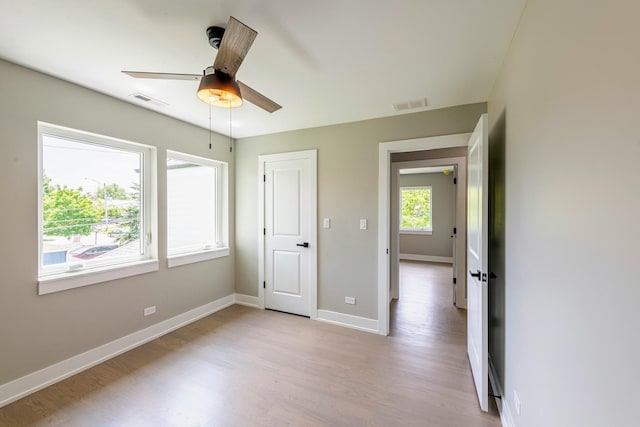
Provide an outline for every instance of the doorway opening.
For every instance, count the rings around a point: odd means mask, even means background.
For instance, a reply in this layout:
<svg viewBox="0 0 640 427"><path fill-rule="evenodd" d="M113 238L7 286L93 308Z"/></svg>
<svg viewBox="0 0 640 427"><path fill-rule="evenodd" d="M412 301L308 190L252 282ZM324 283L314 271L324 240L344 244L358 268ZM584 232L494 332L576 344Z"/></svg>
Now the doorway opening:
<svg viewBox="0 0 640 427"><path fill-rule="evenodd" d="M415 140L380 143L379 150L378 212L379 216L378 297L379 333L388 336L393 277L390 273L391 268L399 258L397 244L390 244L395 235L391 231L393 224L390 220L392 205L390 195L392 190L391 179L395 176L394 161L409 160L421 149L432 159L442 157L434 153L440 149L452 150L459 149L465 150L459 159L458 170L460 177L460 184L465 183L465 187L460 204L456 210L462 217L457 223L459 227L460 241L457 247L464 253L456 264L456 269L461 269L461 274L456 273L460 285L464 276L464 286L457 287L457 295L463 287L468 306L467 321L467 352L481 409L486 412L488 408L488 393L487 310L487 292L484 283L488 281L489 275L487 263L487 225L488 215L486 191L489 187L487 182L488 162L487 114L482 114L471 136L461 134ZM408 156L410 158L400 159L396 157ZM470 178L467 183L467 171ZM453 159L448 163L456 163Z"/></svg>
<svg viewBox="0 0 640 427"><path fill-rule="evenodd" d="M379 145L379 176L378 232L378 332L383 335L389 335L390 303L395 290L394 285L397 281L397 273L399 262L399 244L397 234L391 230L395 223L391 221L392 209L391 193L398 181L399 169L415 167L453 165L457 167L459 185L456 195L456 221L458 240L455 251L457 261L455 265L457 282L456 303L459 307L464 307L464 298L466 294L466 255L466 188L459 188L466 185L466 156L469 134L456 134L412 140L386 142ZM458 302L458 296L463 298Z"/></svg>
<svg viewBox="0 0 640 427"><path fill-rule="evenodd" d="M456 255L457 233L457 164L448 164L439 159L392 162L391 195L391 228L393 253L398 255L392 258L391 279L390 335L396 335L409 331L417 336L433 336L452 328L464 332L464 315L460 315L456 308L464 305L464 292L458 293L456 263L461 262ZM446 325L446 320L452 321L450 325ZM419 152L411 155L418 156Z"/></svg>
<svg viewBox="0 0 640 427"><path fill-rule="evenodd" d="M463 215L455 210L462 201L458 200L463 194L458 195L458 186L463 186L462 182L458 184L458 164L461 160L448 164L441 159L432 159L394 162L392 157L391 186L391 237L392 255L390 296L392 300L398 299L400 286L398 262L404 260L435 262L453 265L449 279L451 299L451 303L460 307L465 307L464 293L458 291L456 263L463 261L458 259L462 254L455 251L459 236L457 223Z"/></svg>

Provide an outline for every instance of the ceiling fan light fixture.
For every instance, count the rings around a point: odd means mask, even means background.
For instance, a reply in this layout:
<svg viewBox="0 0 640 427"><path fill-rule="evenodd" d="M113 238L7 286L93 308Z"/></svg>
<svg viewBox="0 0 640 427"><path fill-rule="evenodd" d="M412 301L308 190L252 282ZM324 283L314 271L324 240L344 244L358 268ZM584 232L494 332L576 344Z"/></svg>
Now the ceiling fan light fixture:
<svg viewBox="0 0 640 427"><path fill-rule="evenodd" d="M235 108L241 106L243 102L239 85L229 76L221 72L208 72L201 80L197 93L198 98L202 101L213 106L228 108Z"/></svg>

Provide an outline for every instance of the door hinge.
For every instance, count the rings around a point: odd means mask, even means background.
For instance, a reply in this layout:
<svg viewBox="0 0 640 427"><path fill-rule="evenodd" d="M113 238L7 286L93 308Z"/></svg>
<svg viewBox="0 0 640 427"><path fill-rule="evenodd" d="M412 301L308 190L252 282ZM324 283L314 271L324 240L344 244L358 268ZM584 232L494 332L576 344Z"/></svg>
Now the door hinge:
<svg viewBox="0 0 640 427"><path fill-rule="evenodd" d="M386 253L388 256L389 252L389 249L386 249Z"/></svg>
<svg viewBox="0 0 640 427"><path fill-rule="evenodd" d="M266 288L266 281L263 281L263 288L267 289Z"/></svg>
<svg viewBox="0 0 640 427"><path fill-rule="evenodd" d="M266 182L266 175L267 174L263 175L263 182Z"/></svg>
<svg viewBox="0 0 640 427"><path fill-rule="evenodd" d="M266 235L266 228L263 228L263 234Z"/></svg>
<svg viewBox="0 0 640 427"><path fill-rule="evenodd" d="M455 226L453 229L453 233L455 236L457 232L457 228Z"/></svg>
<svg viewBox="0 0 640 427"><path fill-rule="evenodd" d="M453 280L453 284L457 284L457 278L454 277Z"/></svg>
<svg viewBox="0 0 640 427"><path fill-rule="evenodd" d="M458 178L454 177L453 182L454 185L457 184L457 179Z"/></svg>

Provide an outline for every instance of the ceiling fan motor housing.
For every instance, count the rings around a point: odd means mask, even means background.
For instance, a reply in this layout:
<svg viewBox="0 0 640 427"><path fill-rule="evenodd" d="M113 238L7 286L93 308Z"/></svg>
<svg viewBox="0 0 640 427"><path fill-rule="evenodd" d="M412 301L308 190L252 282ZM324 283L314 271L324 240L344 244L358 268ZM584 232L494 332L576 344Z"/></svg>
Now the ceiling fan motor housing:
<svg viewBox="0 0 640 427"><path fill-rule="evenodd" d="M207 28L206 32L209 43L213 48L218 49L220 45L225 29L221 27L217 26L212 26Z"/></svg>

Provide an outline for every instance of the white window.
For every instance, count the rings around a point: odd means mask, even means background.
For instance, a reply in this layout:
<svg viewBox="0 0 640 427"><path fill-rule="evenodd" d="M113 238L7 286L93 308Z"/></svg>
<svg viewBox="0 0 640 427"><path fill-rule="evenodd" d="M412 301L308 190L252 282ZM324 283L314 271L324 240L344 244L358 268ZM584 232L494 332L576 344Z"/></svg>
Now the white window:
<svg viewBox="0 0 640 427"><path fill-rule="evenodd" d="M108 137L38 122L39 162L39 293L43 294L78 287L157 270L158 265L155 241L154 178L155 151L152 147Z"/></svg>
<svg viewBox="0 0 640 427"><path fill-rule="evenodd" d="M429 185L420 187L400 187L400 231L404 233L413 233L430 234L432 231L432 188Z"/></svg>
<svg viewBox="0 0 640 427"><path fill-rule="evenodd" d="M227 196L227 164L222 162L172 151L167 151L167 238L168 266L172 267L228 255Z"/></svg>

